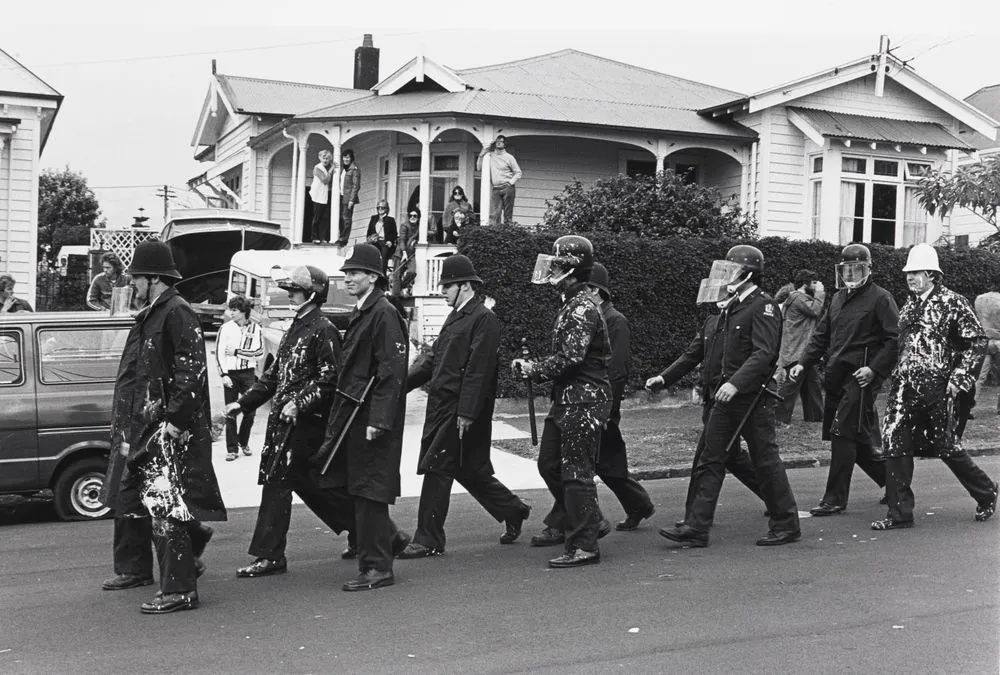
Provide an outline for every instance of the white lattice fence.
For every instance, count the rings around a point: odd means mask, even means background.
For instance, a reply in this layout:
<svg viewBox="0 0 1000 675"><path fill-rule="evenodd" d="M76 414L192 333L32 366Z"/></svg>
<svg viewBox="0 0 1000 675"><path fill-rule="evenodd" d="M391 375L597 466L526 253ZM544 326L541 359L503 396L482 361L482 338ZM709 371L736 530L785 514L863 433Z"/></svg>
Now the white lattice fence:
<svg viewBox="0 0 1000 675"><path fill-rule="evenodd" d="M126 267L131 264L134 249L138 244L150 239L158 239L158 233L144 229L110 229L96 228L91 230L91 237L90 250L95 251L110 251L115 253Z"/></svg>

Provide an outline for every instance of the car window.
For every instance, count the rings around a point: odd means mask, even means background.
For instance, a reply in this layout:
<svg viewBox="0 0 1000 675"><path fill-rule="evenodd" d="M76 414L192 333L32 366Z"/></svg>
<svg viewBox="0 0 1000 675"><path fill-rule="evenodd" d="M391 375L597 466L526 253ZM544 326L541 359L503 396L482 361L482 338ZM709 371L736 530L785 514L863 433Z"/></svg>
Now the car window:
<svg viewBox="0 0 1000 675"><path fill-rule="evenodd" d="M0 386L20 384L23 380L22 352L19 333L5 331L0 333Z"/></svg>
<svg viewBox="0 0 1000 675"><path fill-rule="evenodd" d="M128 332L126 327L95 327L76 329L44 329L38 331L37 340L42 383L50 384L114 381Z"/></svg>

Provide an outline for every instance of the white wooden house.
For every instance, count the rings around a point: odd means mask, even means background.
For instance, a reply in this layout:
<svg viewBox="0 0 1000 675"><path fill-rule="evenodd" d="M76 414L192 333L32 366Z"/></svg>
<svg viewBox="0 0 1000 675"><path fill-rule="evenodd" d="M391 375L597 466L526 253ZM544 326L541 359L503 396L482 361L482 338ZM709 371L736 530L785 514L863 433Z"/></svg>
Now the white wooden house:
<svg viewBox="0 0 1000 675"><path fill-rule="evenodd" d="M585 184L619 173L650 173L671 167L701 184L718 186L725 197L734 196L759 220L762 234L845 242L860 240L905 245L939 238L943 224L917 209L910 184L921 171L944 164L952 150L973 150L963 135L972 131L995 139L997 122L970 105L941 91L883 49L880 53L749 96L568 49L518 61L460 70L418 56L381 80L364 62L376 50L367 42L356 51L354 88L322 87L213 74L192 145L210 168L190 183L207 196L281 222L292 241L301 241L311 207L306 191L320 150L332 150L337 168L342 150L352 149L362 174L360 201L354 211L352 241L362 240L377 199L386 198L396 219L416 204L422 212L414 299L422 336L433 335L446 309L436 289L440 258L454 249L434 242L435 227L453 187L461 184L481 215L489 212L490 190L474 164L481 148L503 132L525 175L518 184L513 220L530 225L542 220L547 201L576 179ZM332 212L337 213L339 196L334 189Z"/></svg>
<svg viewBox="0 0 1000 675"><path fill-rule="evenodd" d="M986 221L971 211L959 208L946 218L950 225L950 232L957 246L976 246L983 237L996 233L995 229ZM977 150L973 153L956 153L951 167L959 167L963 165L981 161L991 157L1000 156L1000 139L992 139L975 132L969 132L965 140ZM1000 120L1000 83L982 88L966 98L965 101L995 119Z"/></svg>
<svg viewBox="0 0 1000 675"><path fill-rule="evenodd" d="M63 98L59 93L7 53L0 50L0 273L11 275L17 283L16 295L35 305L36 279L38 193L40 158Z"/></svg>

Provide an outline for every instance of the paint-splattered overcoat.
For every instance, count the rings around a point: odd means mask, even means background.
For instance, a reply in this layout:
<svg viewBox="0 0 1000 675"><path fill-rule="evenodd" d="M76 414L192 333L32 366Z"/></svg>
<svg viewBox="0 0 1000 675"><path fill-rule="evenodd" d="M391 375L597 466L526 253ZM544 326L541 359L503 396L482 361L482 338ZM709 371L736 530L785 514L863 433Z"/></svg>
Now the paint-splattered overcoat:
<svg viewBox="0 0 1000 675"><path fill-rule="evenodd" d="M968 392L975 383L988 340L978 319L967 299L938 283L925 300L911 294L900 313L899 359L890 377L883 427L883 446L886 457L898 457L914 455L927 457L948 456L956 450L954 432L957 419L947 388L950 383Z"/></svg>
<svg viewBox="0 0 1000 675"><path fill-rule="evenodd" d="M210 429L210 406L204 341L197 316L185 300L172 288L168 288L148 307L139 312L127 338L120 365L113 401L111 450L110 461L102 492L102 502L115 508L122 470L139 471L140 465L157 459L141 456L139 439L152 427L166 421L191 434L188 443L178 444L181 453L176 459L179 475L171 473L172 487L179 495L191 516L198 520L226 520L226 513L212 463L212 445Z"/></svg>
<svg viewBox="0 0 1000 675"><path fill-rule="evenodd" d="M307 462L322 442L336 383L342 348L339 332L315 305L310 305L308 311L296 317L280 341L274 360L259 380L238 400L243 411L254 410L270 399L271 403L257 483L282 482L287 479L289 466ZM272 477L265 475L289 427L281 420L281 411L289 401L294 402L298 410L296 422Z"/></svg>
<svg viewBox="0 0 1000 675"><path fill-rule="evenodd" d="M360 310L353 314L344 337L343 354L336 390L356 399L361 397L371 376L375 378L373 387L358 414L323 483L335 487L346 486L351 495L391 504L400 493L400 464L405 415L405 401L409 343L404 319L381 291L376 289L368 296ZM320 457L325 457L331 450L353 403L339 393L335 396ZM368 425L384 431L373 442L365 439Z"/></svg>
<svg viewBox="0 0 1000 675"><path fill-rule="evenodd" d="M453 311L447 318L433 347L418 358L410 368L407 380L407 391L429 382L427 407L418 463L418 475L433 470L454 477L460 474L474 475L485 469L492 475L493 470L490 460L492 423L497 383L498 355L501 331L498 319L479 297L473 297L460 309ZM458 416L474 420L459 443L457 428Z"/></svg>

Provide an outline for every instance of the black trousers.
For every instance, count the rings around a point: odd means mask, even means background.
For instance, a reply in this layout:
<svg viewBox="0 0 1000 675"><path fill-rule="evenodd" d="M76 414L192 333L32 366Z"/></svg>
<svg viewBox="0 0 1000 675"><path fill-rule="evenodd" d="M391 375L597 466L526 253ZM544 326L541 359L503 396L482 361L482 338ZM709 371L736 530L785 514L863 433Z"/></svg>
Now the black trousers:
<svg viewBox="0 0 1000 675"><path fill-rule="evenodd" d="M225 435L227 451L231 453L236 453L240 447L248 446L251 431L255 416L255 411L251 410L247 412L243 412L238 429L235 417L226 416ZM256 379L254 369L246 369L244 370L232 370L227 372L233 383L233 387L223 387L224 400L227 405L238 400L240 396L252 387Z"/></svg>
<svg viewBox="0 0 1000 675"><path fill-rule="evenodd" d="M782 402L777 404L775 415L777 421L787 424L791 423L792 416L794 411L796 398L801 398L804 420L808 422L821 422L823 418L823 400L821 374L818 366L813 366L804 370L795 381L786 375L778 393L782 398Z"/></svg>
<svg viewBox="0 0 1000 675"><path fill-rule="evenodd" d="M598 550L597 537L602 517L598 503L596 486L594 482L596 454L599 446L601 431L609 416L612 402L595 402L552 406L544 424L537 463L539 471L558 507L564 514L565 547L567 551L578 549L593 552Z"/></svg>
<svg viewBox="0 0 1000 675"><path fill-rule="evenodd" d="M896 521L909 522L913 520L915 497L911 487L914 467L914 459L911 455L902 457L886 458L886 493L888 504L888 517ZM978 467L969 455L963 451L941 458L974 500L978 503L987 503L992 500L994 483L984 471Z"/></svg>
<svg viewBox="0 0 1000 675"><path fill-rule="evenodd" d="M290 524L293 491L299 496L309 509L337 534L354 528L354 516L352 499L341 489L318 487L308 473L292 473L286 485L266 484L262 487L262 496L254 531L248 553L255 557L276 560L285 556L287 537Z"/></svg>
<svg viewBox="0 0 1000 675"><path fill-rule="evenodd" d="M834 435L831 439L831 460L825 492L822 501L831 505L846 507L848 503L849 491L855 463L880 487L886 487L886 465L881 453L875 451L872 445L865 443L859 443L847 438Z"/></svg>
<svg viewBox="0 0 1000 675"><path fill-rule="evenodd" d="M330 238L331 220L331 212L329 203L321 204L313 202L313 218L311 226L311 241L329 242Z"/></svg>
<svg viewBox="0 0 1000 675"><path fill-rule="evenodd" d="M737 432L747 443L757 482L761 489L769 515L769 530L780 534L800 531L797 506L780 458L774 430L774 402L768 397L759 397L755 394L741 394L726 403L715 401L709 414L704 433L704 449L691 477L694 496L685 521L687 525L698 531L707 533L713 523L715 509L726 471L726 449ZM740 431L739 425L749 410L749 416Z"/></svg>
<svg viewBox="0 0 1000 675"><path fill-rule="evenodd" d="M627 448L619 426L620 414L620 402L616 399L611 411L610 418L602 432L596 466L597 475L615 495L628 516L646 513L652 508L652 502L646 490L633 478L629 475L628 466Z"/></svg>
<svg viewBox="0 0 1000 675"><path fill-rule="evenodd" d="M165 594L193 592L197 590L195 559L203 553L207 543L210 529L197 520L181 521L171 518L152 518L152 536L157 555L160 575L160 591Z"/></svg>
<svg viewBox="0 0 1000 675"><path fill-rule="evenodd" d="M151 578L153 574L152 535L152 522L150 516L127 515L129 516L115 516L113 528L113 565L115 574L124 574Z"/></svg>
<svg viewBox="0 0 1000 675"><path fill-rule="evenodd" d="M413 540L418 544L443 551L446 543L444 524L448 514L452 486L456 480L498 523L514 517L524 510L527 506L491 473L485 467L479 472L470 476L466 475L453 477L437 472L427 472L423 477L418 512L417 526Z"/></svg>
<svg viewBox="0 0 1000 675"><path fill-rule="evenodd" d="M762 500L766 502L763 491L757 479L757 474L752 460L748 452L744 450L742 443L738 442L733 445L725 459L725 469ZM692 463L692 477L701 459L705 449L705 442L706 434L704 430L698 441ZM695 498L696 484L692 479L689 484L685 505L685 515L686 517ZM709 417L713 403L709 401L703 408L702 422L707 428Z"/></svg>
<svg viewBox="0 0 1000 675"><path fill-rule="evenodd" d="M341 202L341 209L339 221L339 237L338 241L345 242L349 240L352 231L353 215L355 204L345 202L342 195ZM330 231L327 228L327 233ZM329 204L327 208L329 211Z"/></svg>

